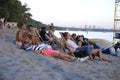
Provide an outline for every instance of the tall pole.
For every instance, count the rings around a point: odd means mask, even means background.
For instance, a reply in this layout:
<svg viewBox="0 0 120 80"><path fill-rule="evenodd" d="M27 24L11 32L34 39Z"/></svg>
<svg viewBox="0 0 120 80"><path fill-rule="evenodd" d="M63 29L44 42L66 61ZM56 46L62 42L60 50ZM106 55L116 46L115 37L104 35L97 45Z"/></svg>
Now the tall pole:
<svg viewBox="0 0 120 80"><path fill-rule="evenodd" d="M116 27L116 20L115 22L116 18L116 11L117 7L116 4L116 0L115 0L115 4L114 15L114 22L113 35L113 44L114 46L115 39Z"/></svg>
<svg viewBox="0 0 120 80"><path fill-rule="evenodd" d="M120 18L119 20L120 16L120 15L117 14L120 12L120 10L117 9L120 9L120 0L115 0L115 4L114 17L114 23L113 36L113 46L115 42L115 37L117 36L115 36L117 28L117 24L120 23ZM120 37L119 38L120 40Z"/></svg>

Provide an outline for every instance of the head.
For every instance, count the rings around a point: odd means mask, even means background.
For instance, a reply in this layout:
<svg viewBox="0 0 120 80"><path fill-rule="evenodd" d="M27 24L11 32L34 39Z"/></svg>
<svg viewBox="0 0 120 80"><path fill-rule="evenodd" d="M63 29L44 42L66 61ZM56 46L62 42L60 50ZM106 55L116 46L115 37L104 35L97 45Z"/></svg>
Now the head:
<svg viewBox="0 0 120 80"><path fill-rule="evenodd" d="M31 25L29 25L28 28L29 31L32 31L33 30L33 26Z"/></svg>
<svg viewBox="0 0 120 80"><path fill-rule="evenodd" d="M21 29L26 30L26 24L22 24L21 27Z"/></svg>
<svg viewBox="0 0 120 80"><path fill-rule="evenodd" d="M71 37L76 38L76 34L74 32L71 36Z"/></svg>
<svg viewBox="0 0 120 80"><path fill-rule="evenodd" d="M51 23L51 26L53 26L53 23Z"/></svg>
<svg viewBox="0 0 120 80"><path fill-rule="evenodd" d="M84 36L82 35L78 35L76 39L77 40L79 41L84 40Z"/></svg>
<svg viewBox="0 0 120 80"><path fill-rule="evenodd" d="M55 29L53 25L53 23L51 23L51 26L50 24L49 28L53 33L55 30Z"/></svg>
<svg viewBox="0 0 120 80"><path fill-rule="evenodd" d="M66 40L71 38L71 36L68 32L64 32L63 35L63 36Z"/></svg>

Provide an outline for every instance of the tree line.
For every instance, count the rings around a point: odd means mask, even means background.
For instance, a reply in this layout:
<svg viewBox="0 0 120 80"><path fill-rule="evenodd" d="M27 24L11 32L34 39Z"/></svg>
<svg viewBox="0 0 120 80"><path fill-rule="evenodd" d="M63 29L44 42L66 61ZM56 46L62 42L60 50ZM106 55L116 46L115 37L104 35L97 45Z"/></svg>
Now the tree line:
<svg viewBox="0 0 120 80"><path fill-rule="evenodd" d="M47 27L45 26L47 25L43 24L42 23L32 19L31 17L32 15L33 14L29 13L30 9L27 5L27 4L22 5L22 3L18 0L0 0L0 18L4 17L8 20L6 21L13 22L17 22L18 24L18 26L23 23L26 23L27 25L31 25L30 24L38 27L39 28L44 26Z"/></svg>

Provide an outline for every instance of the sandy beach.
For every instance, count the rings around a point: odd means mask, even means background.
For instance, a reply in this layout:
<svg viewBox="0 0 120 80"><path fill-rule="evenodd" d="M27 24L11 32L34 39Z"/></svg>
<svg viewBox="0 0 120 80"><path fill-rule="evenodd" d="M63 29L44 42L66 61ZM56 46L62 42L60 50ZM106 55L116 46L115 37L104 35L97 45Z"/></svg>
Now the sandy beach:
<svg viewBox="0 0 120 80"><path fill-rule="evenodd" d="M99 60L100 59L96 58L95 62L93 62L89 60L85 62L66 62L59 59L56 59L41 55L42 54L36 54L32 52L23 50L18 48L17 47L15 44L15 38L17 30L15 29L13 30L5 28L2 32L0 29L0 80L120 80L120 57L115 56L108 54L104 54L104 56L108 58L112 61L111 63L107 63L103 61L99 61Z"/></svg>

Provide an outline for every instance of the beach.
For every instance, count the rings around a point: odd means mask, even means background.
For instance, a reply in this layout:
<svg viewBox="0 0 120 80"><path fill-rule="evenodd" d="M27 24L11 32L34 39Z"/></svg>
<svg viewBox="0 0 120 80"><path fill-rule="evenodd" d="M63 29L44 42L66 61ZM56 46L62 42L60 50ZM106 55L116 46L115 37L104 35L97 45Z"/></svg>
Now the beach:
<svg viewBox="0 0 120 80"><path fill-rule="evenodd" d="M90 60L83 62L67 62L62 60L49 57L41 55L42 54L36 54L30 51L26 51L17 47L15 44L16 31L17 33L18 29L17 29L9 29L5 28L4 30L0 30L0 80L120 80L120 57L115 56L108 54L102 54L113 62L109 63L103 61L99 61L99 60L100 59L96 58L95 62L90 61Z"/></svg>

